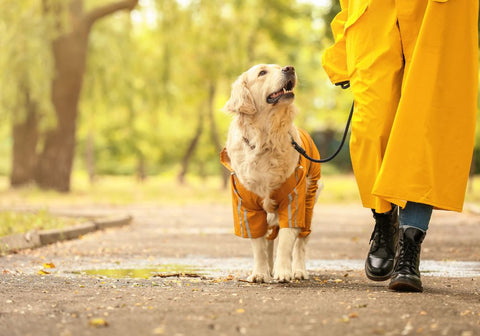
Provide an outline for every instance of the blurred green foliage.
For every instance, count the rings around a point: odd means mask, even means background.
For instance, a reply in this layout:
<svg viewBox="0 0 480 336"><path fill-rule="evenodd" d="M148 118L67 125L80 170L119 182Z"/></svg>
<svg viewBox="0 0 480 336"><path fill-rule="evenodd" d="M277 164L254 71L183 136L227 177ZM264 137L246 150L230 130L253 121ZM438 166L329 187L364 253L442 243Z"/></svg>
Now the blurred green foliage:
<svg viewBox="0 0 480 336"><path fill-rule="evenodd" d="M203 130L190 167L191 173L203 175L218 174L222 169L218 162L218 148L212 140L212 132L216 132L223 144L231 117L220 110L230 94L230 86L237 76L254 64L261 63L293 64L297 70L300 84L297 91L297 104L300 110L296 123L310 131L326 128L341 129L348 110L350 95L332 86L321 68L321 51L331 43L326 33L329 28L325 21L331 10L328 2L247 0L203 1L143 0L132 13L122 12L102 20L95 25L90 35L86 74L84 78L77 129L76 170L85 170L92 165L96 174L134 174L142 163L147 174L156 174L166 171L178 171L182 159L201 121ZM53 75L50 42L57 32L43 12L39 2L31 0L16 2L0 0L0 32L2 45L6 46L0 57L0 70L2 74L0 96L0 118L9 122L0 125L0 174L8 174L10 167L11 136L10 131L12 118L22 118L21 86L24 82L41 105L42 121L53 120L49 97L50 80ZM98 1L84 1L85 8L99 5Z"/></svg>
<svg viewBox="0 0 480 336"><path fill-rule="evenodd" d="M292 64L297 68L299 80L295 101L300 110L296 123L312 133L334 131L336 140L340 138L352 98L350 92L334 87L329 81L321 66L321 56L325 48L331 44L330 21L339 9L339 1L269 0L142 0L134 11L118 13L95 24L90 35L86 74L84 78L76 137L77 141L75 167L77 171L93 170L96 175L111 174L134 175L141 167L149 175L179 171L182 160L198 128L203 129L189 172L201 176L218 175L222 169L218 161L218 148L212 138L215 131L223 144L231 117L220 110L228 98L231 84L240 73L257 63ZM40 1L32 0L13 1L0 0L0 74L0 174L8 175L11 163L11 122L23 117L21 86L27 87L40 107L42 127L47 128L55 122L50 104L50 83L53 75L50 42L61 31L68 30L68 16L60 24L44 14ZM339 159L329 164L333 172L350 170L347 147ZM333 151L337 140L319 145L322 156L326 157ZM84 0L85 9L113 1ZM53 4L64 7L65 1L49 0Z"/></svg>

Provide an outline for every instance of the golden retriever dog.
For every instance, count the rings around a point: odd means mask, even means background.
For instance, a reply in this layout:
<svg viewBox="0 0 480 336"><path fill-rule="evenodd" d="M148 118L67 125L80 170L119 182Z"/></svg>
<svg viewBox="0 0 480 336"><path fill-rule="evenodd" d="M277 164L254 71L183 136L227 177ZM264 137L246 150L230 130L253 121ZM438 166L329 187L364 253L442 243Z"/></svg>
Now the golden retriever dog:
<svg viewBox="0 0 480 336"><path fill-rule="evenodd" d="M320 176L320 164L310 162L299 155L292 145L292 140L303 145L311 157L319 158L318 151L309 135L304 131L296 128L293 121L296 113L293 90L297 82L297 78L294 67L269 64L261 64L252 67L238 78L232 85L231 96L223 109L233 114L225 148L221 156L222 163L231 171L231 180L235 233L239 236L251 239L254 260L253 273L247 278L251 282L271 282L272 278L280 282L287 282L294 279L308 279L305 263L305 252L314 205L316 201ZM273 254L273 240L278 235L279 239L275 261Z"/></svg>

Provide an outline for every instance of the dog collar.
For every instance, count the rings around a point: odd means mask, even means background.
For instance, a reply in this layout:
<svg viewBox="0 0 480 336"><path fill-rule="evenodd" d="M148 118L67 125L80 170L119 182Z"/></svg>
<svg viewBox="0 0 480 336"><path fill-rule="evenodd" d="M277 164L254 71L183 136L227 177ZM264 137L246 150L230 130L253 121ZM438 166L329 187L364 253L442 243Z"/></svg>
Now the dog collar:
<svg viewBox="0 0 480 336"><path fill-rule="evenodd" d="M245 137L243 137L243 139L247 146L252 150L253 150L257 147L255 145L251 145L249 140Z"/></svg>

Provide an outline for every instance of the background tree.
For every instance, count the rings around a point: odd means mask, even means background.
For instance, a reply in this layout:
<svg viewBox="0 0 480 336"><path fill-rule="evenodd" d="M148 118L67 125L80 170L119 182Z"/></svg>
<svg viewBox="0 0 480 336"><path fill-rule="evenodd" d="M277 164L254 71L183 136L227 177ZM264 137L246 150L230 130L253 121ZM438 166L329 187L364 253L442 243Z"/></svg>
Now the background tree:
<svg viewBox="0 0 480 336"><path fill-rule="evenodd" d="M78 103L81 91L87 53L88 39L93 24L99 20L119 10L132 10L139 0L128 0L115 2L84 11L82 0L71 0L68 5L69 23L64 20L65 11L62 2L43 0L43 8L44 22L52 21L58 35L53 38L51 42L47 41L43 48L51 48L53 61L53 71L51 85L51 101L55 114L55 127L46 130L42 139L43 147L38 155L36 154L38 137L38 119L37 104L30 91L30 87L28 83L21 86L23 91L25 116L22 121L16 123L13 130L13 160L11 178L11 184L14 186L28 182L33 178L41 188L63 191L70 191L70 179L74 155L76 126L78 110ZM32 5L31 11L36 10Z"/></svg>
<svg viewBox="0 0 480 336"><path fill-rule="evenodd" d="M70 191L70 179L74 155L76 124L78 109L78 105L82 84L87 54L88 38L93 24L99 20L119 10L132 10L137 4L139 0L128 0L115 2L86 11L83 10L83 0L72 0L70 3L71 27L69 31L55 39L52 44L55 68L55 76L52 83L52 101L55 111L57 124L55 128L46 132L43 149L38 159L35 175L35 181L41 188L50 188L62 191ZM45 5L45 12L57 11L56 8Z"/></svg>
<svg viewBox="0 0 480 336"><path fill-rule="evenodd" d="M321 57L325 47L331 45L330 22L339 10L339 0L332 0L331 4L302 0L289 1L245 0L143 0L131 11L136 1L104 0L24 0L20 2L0 0L0 42L3 48L0 54L0 173L10 175L12 185L21 185L33 180L43 187L69 191L73 159L76 173L86 172L93 184L97 175L118 174L137 176L141 181L151 175L164 175L179 181L187 181L188 176L219 176L224 171L218 161L218 153L224 143L231 116L221 111L230 94L231 83L245 70L257 63L293 64L299 77L296 93L296 105L300 109L295 122L312 133L324 156L331 153L343 129L352 99L350 91L343 91L331 84L321 66ZM329 171L349 170L348 150L343 150L341 158L325 167ZM108 15L108 20L99 20Z"/></svg>
<svg viewBox="0 0 480 336"><path fill-rule="evenodd" d="M11 132L14 139L12 161L13 170L10 175L11 184L15 186L29 182L32 178L36 162L36 147L39 135L39 127L44 128L53 122L51 117L53 110L50 98L51 94L50 85L44 85L50 82L54 72L51 49L44 46L49 46L58 32L52 20L44 15L41 2L33 0L26 0L21 2L4 1L0 2L0 44L2 48L0 55L1 82L0 97L0 115L12 125Z"/></svg>

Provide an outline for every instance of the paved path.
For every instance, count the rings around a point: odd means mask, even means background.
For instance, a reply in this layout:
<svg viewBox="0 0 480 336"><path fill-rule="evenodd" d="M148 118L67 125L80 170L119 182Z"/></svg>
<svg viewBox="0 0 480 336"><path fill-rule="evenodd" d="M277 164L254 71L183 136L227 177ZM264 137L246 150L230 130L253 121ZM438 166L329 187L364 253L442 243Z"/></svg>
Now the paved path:
<svg viewBox="0 0 480 336"><path fill-rule="evenodd" d="M97 232L85 236L81 239L64 242L0 258L0 335L270 335L480 335L480 216L442 212L435 213L422 253L425 293L397 293L386 290L387 283L372 283L365 278L362 269L370 235L372 221L369 212L357 206L328 206L320 204L316 206L313 231L308 248L310 280L285 284L251 284L244 282L251 264L250 242L233 236L230 207L220 205L199 205L167 207L146 205L117 208L59 208L54 210L80 214L131 213L135 221L127 227ZM186 274L184 277L164 277L168 275Z"/></svg>

